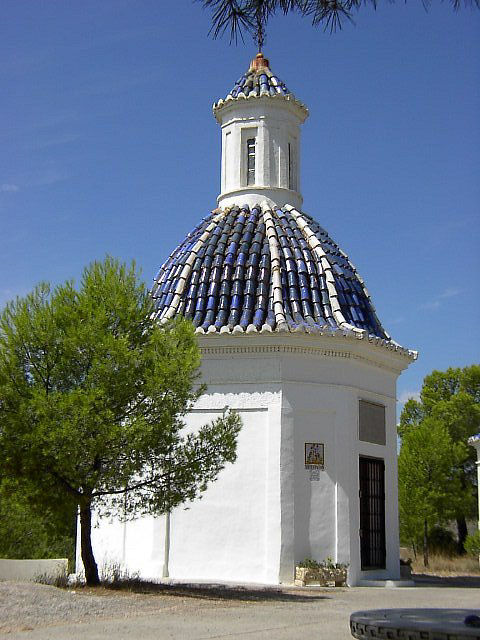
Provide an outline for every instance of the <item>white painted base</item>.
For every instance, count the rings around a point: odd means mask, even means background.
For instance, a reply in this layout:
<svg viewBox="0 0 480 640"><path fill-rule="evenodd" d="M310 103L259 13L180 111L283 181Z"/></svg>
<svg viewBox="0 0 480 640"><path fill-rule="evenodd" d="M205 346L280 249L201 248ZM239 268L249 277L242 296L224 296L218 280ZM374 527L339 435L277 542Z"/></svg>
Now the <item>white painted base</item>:
<svg viewBox="0 0 480 640"><path fill-rule="evenodd" d="M46 578L53 580L67 575L68 565L68 561L65 557L58 559L0 559L0 581L27 581L31 582L36 581L40 578Z"/></svg>
<svg viewBox="0 0 480 640"><path fill-rule="evenodd" d="M282 207L287 204L298 210L301 210L303 199L299 193L288 189L256 186L252 186L248 188L240 189L221 194L217 199L218 206L222 208L246 205L251 208L261 204L263 210L273 209L276 207Z"/></svg>

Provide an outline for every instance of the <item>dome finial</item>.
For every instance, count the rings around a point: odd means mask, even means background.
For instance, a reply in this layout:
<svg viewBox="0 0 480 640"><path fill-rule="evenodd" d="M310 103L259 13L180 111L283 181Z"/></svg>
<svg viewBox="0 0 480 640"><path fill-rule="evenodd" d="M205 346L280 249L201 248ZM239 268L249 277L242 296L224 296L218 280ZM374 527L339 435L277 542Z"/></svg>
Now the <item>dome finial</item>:
<svg viewBox="0 0 480 640"><path fill-rule="evenodd" d="M263 53L259 52L251 62L250 65L250 71L256 71L262 68L269 68L270 64L268 59L264 57Z"/></svg>

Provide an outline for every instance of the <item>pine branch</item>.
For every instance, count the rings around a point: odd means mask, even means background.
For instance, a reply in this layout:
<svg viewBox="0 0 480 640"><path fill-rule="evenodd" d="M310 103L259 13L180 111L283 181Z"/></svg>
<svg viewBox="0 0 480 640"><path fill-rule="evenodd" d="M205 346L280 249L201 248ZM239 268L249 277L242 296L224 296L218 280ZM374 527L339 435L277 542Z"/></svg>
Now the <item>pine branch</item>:
<svg viewBox="0 0 480 640"><path fill-rule="evenodd" d="M342 29L345 21L353 22L353 11L367 5L376 9L378 0L196 0L203 3L203 8L213 10L212 26L209 32L215 39L229 31L230 35L230 42L237 42L239 36L244 42L244 33L252 36L258 44L260 49L265 40L268 20L278 11L285 15L295 12L304 17L311 17L312 25L316 27L323 25L324 31L335 32ZM476 8L480 8L480 0L450 0L454 11L458 11L462 6ZM421 0L425 10L429 9L432 0Z"/></svg>

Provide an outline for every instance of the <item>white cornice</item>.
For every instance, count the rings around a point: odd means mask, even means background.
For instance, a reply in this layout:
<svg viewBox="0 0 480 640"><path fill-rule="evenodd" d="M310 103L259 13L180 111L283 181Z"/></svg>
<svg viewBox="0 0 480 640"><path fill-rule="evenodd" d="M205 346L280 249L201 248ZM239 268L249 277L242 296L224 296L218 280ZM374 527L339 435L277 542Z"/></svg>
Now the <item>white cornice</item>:
<svg viewBox="0 0 480 640"><path fill-rule="evenodd" d="M274 340L279 344L285 344L285 339L289 345L291 340L300 338L313 339L314 341L323 340L337 340L341 342L350 341L354 344L358 342L371 345L393 353L410 362L416 360L418 356L418 352L403 347L392 341L374 336L368 335L366 331L359 331L355 333L345 330L339 329L330 333L328 330L325 331L309 329L308 331L301 327L297 330L291 331L282 328L274 331L269 326L265 325L258 331L253 325L249 325L246 331L240 326L236 326L231 330L227 327L223 327L218 333L213 325L205 332L201 327L197 328L195 332L199 337L204 336L210 338L224 338L228 336L243 337L252 339L258 336L267 339L270 345Z"/></svg>
<svg viewBox="0 0 480 640"><path fill-rule="evenodd" d="M273 96L267 95L262 95L258 96L253 94L246 96L241 92L237 97L227 96L227 99L221 99L217 102L213 104L213 112L217 121L221 124L225 114L247 104L259 104L263 103L273 106L284 106L298 117L303 124L309 113L308 108L292 94L284 95L278 94Z"/></svg>
<svg viewBox="0 0 480 640"><path fill-rule="evenodd" d="M271 356L296 355L324 359L337 359L354 361L385 370L399 375L411 362L414 358L405 350L386 349L383 345L344 336L327 336L270 333L261 335L243 334L229 335L209 334L198 336L199 347L203 357L212 358L230 358L236 356L255 356L262 355Z"/></svg>

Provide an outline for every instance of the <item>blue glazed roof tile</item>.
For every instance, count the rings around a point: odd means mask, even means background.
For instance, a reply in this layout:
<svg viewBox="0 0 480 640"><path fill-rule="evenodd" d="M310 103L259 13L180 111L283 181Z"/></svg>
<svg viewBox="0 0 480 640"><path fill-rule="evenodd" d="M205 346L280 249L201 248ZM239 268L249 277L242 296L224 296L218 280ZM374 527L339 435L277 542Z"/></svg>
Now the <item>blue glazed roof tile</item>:
<svg viewBox="0 0 480 640"><path fill-rule="evenodd" d="M252 61L247 72L240 77L236 82L225 98L220 100L212 106L215 113L224 106L232 101L255 99L264 97L276 99L284 99L294 101L304 112L306 117L308 111L304 104L297 100L290 90L287 87L270 69L269 62L260 52Z"/></svg>
<svg viewBox="0 0 480 640"><path fill-rule="evenodd" d="M350 331L365 331L378 338L387 339L387 335L379 322L362 281L347 258L323 229L309 216L290 207L263 210L258 206L251 210L244 206L231 208L206 218L192 231L161 268L154 282L152 295L156 303L157 315L162 320L179 313L193 319L194 325L205 331L233 330L238 325L240 331L261 330L265 325L271 330L279 330L277 306L273 312L274 289L270 267L272 246L276 246L280 267L282 313L289 331L312 330L323 331L328 322L329 328ZM265 214L273 220L274 238L266 236Z"/></svg>
<svg viewBox="0 0 480 640"><path fill-rule="evenodd" d="M286 96L291 94L284 82L279 79L270 69L268 60L265 59L262 54L258 54L250 66L249 70L239 78L232 89L227 95L226 99L237 99L241 97L247 98L251 96L267 95L272 96L281 95Z"/></svg>
<svg viewBox="0 0 480 640"><path fill-rule="evenodd" d="M201 222L169 257L155 278L152 293L156 306L157 317L163 322L179 313L191 319L199 332L280 330L318 332L341 330L348 333L367 334L397 348L380 324L363 282L352 264L322 227L308 215L287 206L271 210L257 206L251 209L245 206L216 211ZM281 294L281 313L277 304L273 306L274 288L271 266L272 250L277 257L273 264L280 267L280 287L275 289L275 295ZM268 219L275 236L266 234Z"/></svg>

